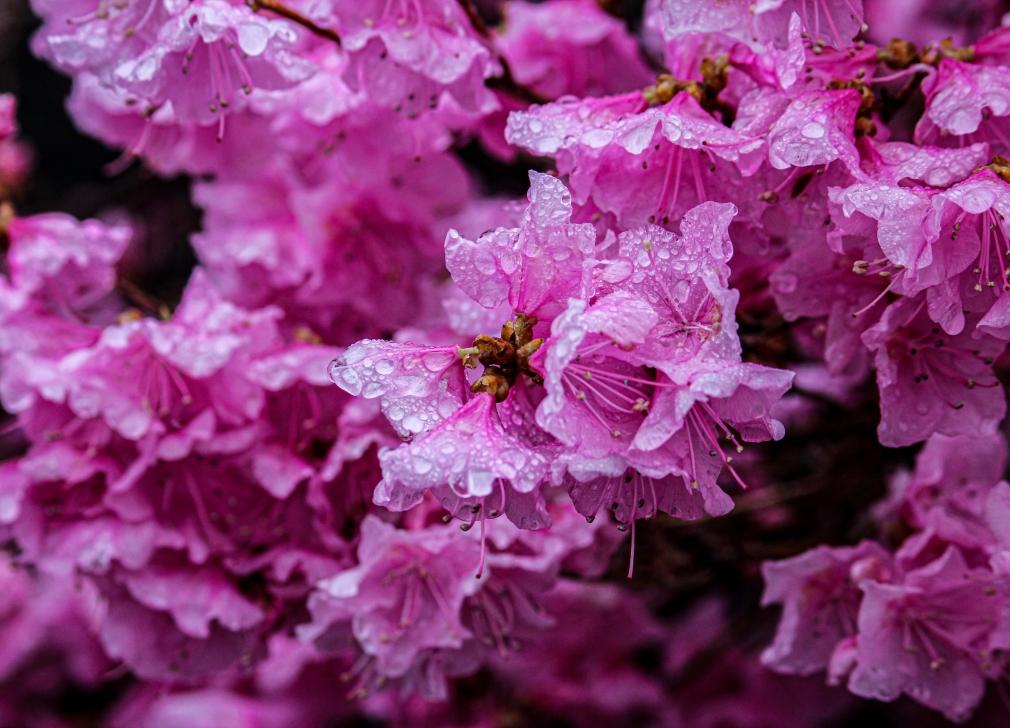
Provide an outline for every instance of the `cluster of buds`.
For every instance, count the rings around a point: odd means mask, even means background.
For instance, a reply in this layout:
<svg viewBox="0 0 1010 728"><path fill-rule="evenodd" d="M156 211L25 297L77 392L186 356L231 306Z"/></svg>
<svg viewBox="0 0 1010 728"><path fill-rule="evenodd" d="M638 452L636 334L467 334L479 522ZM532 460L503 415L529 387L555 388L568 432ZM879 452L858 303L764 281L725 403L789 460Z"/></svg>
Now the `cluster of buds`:
<svg viewBox="0 0 1010 728"><path fill-rule="evenodd" d="M465 349L460 347L459 352L465 367L475 369L479 363L485 367L484 372L471 387L470 391L474 393L485 392L492 394L497 402L503 402L520 374L527 374L537 385L542 385L544 378L531 367L530 359L543 343L543 338L533 338L533 328L538 322L537 318L517 313L514 318L503 325L500 338L482 334L476 337L473 346Z"/></svg>
<svg viewBox="0 0 1010 728"><path fill-rule="evenodd" d="M719 111L726 126L730 125L735 117L735 109L717 97L727 86L730 63L728 54L722 54L714 59L706 57L701 62L702 81L680 80L669 74L659 74L655 85L645 88L642 93L648 104L665 104L672 100L678 93L685 92L694 97L705 110L710 112Z"/></svg>

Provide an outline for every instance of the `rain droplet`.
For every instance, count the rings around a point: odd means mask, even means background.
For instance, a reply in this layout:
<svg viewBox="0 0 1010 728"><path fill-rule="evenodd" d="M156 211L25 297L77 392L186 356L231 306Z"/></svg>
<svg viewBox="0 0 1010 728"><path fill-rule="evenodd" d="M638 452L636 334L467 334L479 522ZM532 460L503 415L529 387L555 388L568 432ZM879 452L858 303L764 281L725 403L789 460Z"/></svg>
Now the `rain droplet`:
<svg viewBox="0 0 1010 728"><path fill-rule="evenodd" d="M805 124L801 130L801 134L808 139L818 139L824 136L826 131L824 125L812 121Z"/></svg>

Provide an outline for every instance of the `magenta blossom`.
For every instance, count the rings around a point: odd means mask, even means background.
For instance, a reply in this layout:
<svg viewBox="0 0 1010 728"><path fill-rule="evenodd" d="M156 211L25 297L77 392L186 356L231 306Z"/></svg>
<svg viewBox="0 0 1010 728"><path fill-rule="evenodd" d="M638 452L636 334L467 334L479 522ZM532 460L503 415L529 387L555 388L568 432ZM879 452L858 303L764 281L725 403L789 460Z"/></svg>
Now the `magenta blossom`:
<svg viewBox="0 0 1010 728"><path fill-rule="evenodd" d="M856 634L858 613L862 596L858 586L865 578L887 583L891 578L891 557L883 548L872 542L864 542L853 548L831 548L823 546L788 560L764 563L762 570L766 585L762 605L783 604L783 613L774 642L762 655L762 662L780 673L806 675L824 670L843 641Z"/></svg>
<svg viewBox="0 0 1010 728"><path fill-rule="evenodd" d="M933 434L982 436L991 435L1005 413L1006 405L1004 398L992 394L1002 390L992 371L992 358L1002 350L1001 342L987 335L976 341L967 332L951 337L929 320L926 297L921 295L915 298L903 298L888 306L879 322L863 333L862 340L875 355L882 416L877 435L885 446L896 447L921 441Z"/></svg>
<svg viewBox="0 0 1010 728"><path fill-rule="evenodd" d="M1010 647L1010 628L1000 604L1006 593L1005 577L995 576L988 569L969 569L958 549L951 547L935 562L907 574L901 584L884 584L868 579L860 584L865 595L859 612L856 664L847 685L858 695L891 701L904 693L958 722L966 718L982 698L986 675L998 669L993 652Z"/></svg>

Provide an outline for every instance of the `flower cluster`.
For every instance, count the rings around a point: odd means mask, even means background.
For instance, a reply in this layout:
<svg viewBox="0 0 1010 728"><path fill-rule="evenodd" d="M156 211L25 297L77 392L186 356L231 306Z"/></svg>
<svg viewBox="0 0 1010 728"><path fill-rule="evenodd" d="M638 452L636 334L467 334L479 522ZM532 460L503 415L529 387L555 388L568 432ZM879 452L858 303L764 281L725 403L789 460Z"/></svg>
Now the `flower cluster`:
<svg viewBox="0 0 1010 728"><path fill-rule="evenodd" d="M1001 435L980 438L952 437L934 434L919 454L914 471L901 471L893 478L891 498L880 506L878 514L885 523L902 524L913 532L893 551L871 540L852 547L821 547L790 559L764 564L765 602L783 604L783 617L773 644L762 654L763 663L786 674L809 674L827 669L829 684L846 683L853 694L890 701L904 693L958 722L967 718L982 699L986 679L1001 676L1010 642L1007 601L1010 596L1008 521L1010 517L1010 484L1001 479L1006 466L1007 446Z"/></svg>
<svg viewBox="0 0 1010 728"><path fill-rule="evenodd" d="M799 700L790 677L822 673L857 696L891 702L902 694L961 722L1010 665L1010 489L1001 362L1010 339L1010 14L1004 28L996 0L957 14L919 0L648 0L641 23L622 21L617 0L34 0L33 53L73 78L67 107L77 127L122 152L108 174L142 166L159 176L188 175L201 227L190 237L197 262L180 297L161 302L131 279L146 221L126 209L80 221L62 211L21 216L21 201L31 198L32 151L20 138L13 96L0 96L0 724L57 725L55 707L39 707L68 692L116 683L109 726L307 726L360 719L392 725L810 725L837 723L857 702L808 677ZM745 596L711 588L717 569L695 574L690 600L636 594L603 580L662 550L659 533L763 527L753 544L776 527L776 459L789 450L807 462L826 449L790 442L832 414L876 429L871 444L906 466L891 477L891 498L855 517L844 538L797 555L810 541L792 541L775 551L731 548L747 583L765 577L764 605L782 606L777 634L759 659L738 623Z"/></svg>

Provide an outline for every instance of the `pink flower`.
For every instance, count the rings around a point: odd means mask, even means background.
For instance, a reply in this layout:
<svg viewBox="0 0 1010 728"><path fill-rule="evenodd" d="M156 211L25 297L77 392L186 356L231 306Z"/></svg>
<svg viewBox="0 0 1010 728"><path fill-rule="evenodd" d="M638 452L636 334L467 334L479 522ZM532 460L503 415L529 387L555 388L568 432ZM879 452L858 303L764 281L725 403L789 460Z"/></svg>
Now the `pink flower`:
<svg viewBox="0 0 1010 728"><path fill-rule="evenodd" d="M976 325L978 330L1005 340L1010 338L1010 297L1003 296L1010 288L1007 270L1010 266L1006 258L1007 237L1003 225L1004 210L1010 214L1010 186L988 171L974 175L963 182L933 197L932 206L923 225L926 239L920 259L916 286L906 286L912 290L932 284L935 288L926 290L934 299L930 308L934 319L943 322L952 317L961 322L964 310L985 313ZM956 334L956 328L944 327Z"/></svg>
<svg viewBox="0 0 1010 728"><path fill-rule="evenodd" d="M372 100L412 118L426 110L436 108L443 92L448 93L466 112L492 112L497 105L493 95L484 85L485 78L498 74L498 66L488 46L478 34L459 5L451 0L424 0L395 9L378 0L334 0L326 12L334 21L350 61L344 77L351 89L365 88Z"/></svg>
<svg viewBox="0 0 1010 728"><path fill-rule="evenodd" d="M692 95L681 92L665 105L649 108L640 93L601 99L564 100L510 115L505 137L511 142L536 154L557 156L559 171L568 174L576 203L585 204L591 199L601 211L614 213L622 227L679 220L688 209L709 200L733 200L726 183L753 174L762 162L763 139L746 136L724 126L702 109Z"/></svg>
<svg viewBox="0 0 1010 728"><path fill-rule="evenodd" d="M637 44L622 22L604 13L596 3L588 0L556 0L545 4L533 4L525 1L512 3L506 6L507 17L503 33L497 38L497 47L508 62L514 79L547 98L555 98L569 94L581 97L624 93L646 87L652 80L652 75L639 56Z"/></svg>
<svg viewBox="0 0 1010 728"><path fill-rule="evenodd" d="M999 533L990 533L986 522L987 503L991 493L1002 478L1007 457L1007 446L1002 436L978 437L948 437L934 433L929 439L917 458L915 471L909 475L900 476L891 489L896 489L903 495L905 516L913 526L929 531L945 541L955 543L965 550L988 549L994 545L993 536L999 537Z"/></svg>
<svg viewBox="0 0 1010 728"><path fill-rule="evenodd" d="M980 167L991 160L989 144L981 142L960 148L945 148L915 145L901 142L877 142L870 137L862 137L860 149L863 156L863 170L871 166L874 179L897 186L903 180L920 182L931 187L942 188L964 180Z"/></svg>
<svg viewBox="0 0 1010 728"><path fill-rule="evenodd" d="M106 225L96 220L77 221L68 215L57 213L46 214L15 218L5 225L10 247L7 252L8 278L13 294L3 303L3 312L27 307L33 302L59 312L63 317L73 320L84 315L113 290L116 276L114 265L124 253L132 235L127 225Z"/></svg>
<svg viewBox="0 0 1010 728"><path fill-rule="evenodd" d="M861 275L852 271L857 260L874 259L871 250L878 249L875 245L859 246L866 238L855 238L859 243L843 253L834 251L822 242L810 242L792 253L769 277L769 284L777 306L787 322L805 317L822 319L824 328L824 358L831 375L855 374L861 377L869 370L870 358L860 338L863 331L875 324L884 307L878 304L891 281L876 275Z"/></svg>
<svg viewBox="0 0 1010 728"><path fill-rule="evenodd" d="M732 462L717 441L721 432L740 450L740 443L726 426L730 424L746 441L782 437L782 426L767 415L772 403L782 396L791 381L791 373L740 362L740 351L734 323L736 295L727 289L727 261L733 252L726 232L734 209L709 202L689 212L683 221L684 239L658 228L644 228L622 234L620 256L609 262L600 275L601 289L618 289L589 306L573 299L567 312L553 322L551 336L531 362L544 373L547 396L537 408L537 423L579 457L590 461L617 456L653 479L675 474L683 479L686 495L702 486L706 507L712 513L725 513L732 504L713 484L719 469L706 454L712 449L727 465ZM605 476L624 477L625 465L607 465ZM578 481L594 480L591 468ZM640 510L641 517L655 515L655 511Z"/></svg>
<svg viewBox="0 0 1010 728"><path fill-rule="evenodd" d="M817 6L806 0L762 0L756 3L743 0L733 0L714 6L699 0L662 0L663 33L667 40L686 35L720 34L737 41L754 45L773 42L781 48L788 44L788 28L791 17L795 15L802 18L804 30L820 45L829 44L839 49L847 47L863 27L862 0L818 0Z"/></svg>
<svg viewBox="0 0 1010 728"><path fill-rule="evenodd" d="M466 381L462 365L455 347L431 347L372 340L366 340L349 347L345 353L331 363L329 373L332 380L350 394L371 399L379 398L383 413L403 437L433 429L463 405Z"/></svg>
<svg viewBox="0 0 1010 728"><path fill-rule="evenodd" d="M366 685L372 680L403 678L422 654L437 650L460 649L471 633L460 622L459 612L464 599L478 590L483 582L476 579L480 550L478 543L453 527L430 528L414 532L398 530L373 516L367 516L361 526L361 540L358 550L359 565L322 582L308 603L314 620L298 631L302 639L319 641L330 626L343 621L350 621L354 636L370 662L360 679Z"/></svg>
<svg viewBox="0 0 1010 728"><path fill-rule="evenodd" d="M992 358L1004 348L1001 342L987 335L978 340L965 333L950 337L930 321L926 309L927 298L921 295L914 298L903 298L888 306L878 323L862 334L863 343L875 354L882 417L877 433L881 443L889 447L899 447L924 440L932 434L982 436L991 435L1005 414L1006 405L1003 397L992 393L1002 391L992 372Z"/></svg>
<svg viewBox="0 0 1010 728"><path fill-rule="evenodd" d="M834 91L811 91L801 94L787 107L770 132L768 139L768 154L771 165L777 169L785 169L791 166L803 167L817 165L825 165L839 158L851 170L858 169L858 155L855 148L853 126L861 101L860 95L852 88Z"/></svg>
<svg viewBox="0 0 1010 728"><path fill-rule="evenodd" d="M406 489L416 492L418 502L424 490L445 485L462 498L476 497L481 499L492 494L497 482L504 488L506 483L520 493L529 493L545 480L549 470L546 456L506 433L490 394L480 393L444 421L434 430L395 450L388 450L380 455L383 471L383 481L377 486L375 503L382 504L393 490Z"/></svg>
<svg viewBox="0 0 1010 728"><path fill-rule="evenodd" d="M866 21L869 26L869 35L882 46L893 37L898 37L920 45L950 37L956 46L962 46L976 41L981 34L999 25L999 20L1003 12L1002 6L989 0L976 1L967 6L959 2L947 0L936 1L908 0L901 2L889 2L885 0L864 0Z"/></svg>
<svg viewBox="0 0 1010 728"><path fill-rule="evenodd" d="M782 604L783 611L774 642L762 653L761 662L780 673L806 675L824 670L840 642L857 633L857 615L862 596L858 588L863 579L885 582L890 581L891 557L883 548L873 542L865 541L855 547L833 548L822 546L790 559L763 563L762 570L766 585L761 605Z"/></svg>
<svg viewBox="0 0 1010 728"><path fill-rule="evenodd" d="M229 631L236 632L254 627L263 620L263 614L255 605L246 600L222 574L211 568L183 571L166 566L154 566L138 573L125 575L123 581L131 596L148 608L169 613L182 633L193 637L205 639L209 637L212 623L216 622Z"/></svg>
<svg viewBox="0 0 1010 728"><path fill-rule="evenodd" d="M708 511L719 516L733 507L730 500L727 508L715 499L725 495L716 488L710 497L708 487L704 490L693 489L681 478L673 476L654 478L643 475L632 469L614 474L605 472L598 475L591 470L602 469L599 465L584 473L577 463L569 462L567 470L567 487L575 508L592 523L600 511L611 510L623 531L637 518L653 518L661 511L685 520L697 520ZM579 479L588 475L591 479ZM706 477L706 487L710 483Z"/></svg>
<svg viewBox="0 0 1010 728"><path fill-rule="evenodd" d="M164 432L164 422L188 421L209 405L224 422L237 423L256 416L264 404L261 388L232 374L243 366L254 352L274 343L276 311L267 309L251 314L222 301L198 269L187 290L187 294L170 322L141 319L107 327L95 345L66 355L57 366L67 378L61 387L51 386L42 394L52 401L66 401L71 410L81 418L101 417L117 432L130 440L140 440L153 430ZM214 386L210 378L228 379L230 386Z"/></svg>
<svg viewBox="0 0 1010 728"><path fill-rule="evenodd" d="M904 693L955 721L965 720L981 700L985 687L985 676L997 668L992 651L1005 649L1010 642L1010 633L1001 605L1006 593L1005 577L994 576L988 569L969 569L957 548L951 547L933 563L907 574L901 584L886 584L867 579L860 584L864 595L859 615L856 662L847 687L857 695L889 701Z"/></svg>
<svg viewBox="0 0 1010 728"><path fill-rule="evenodd" d="M2 589L0 600L0 633L4 647L0 659L0 677L6 693L12 695L18 690L17 683L26 683L29 692L54 693L71 685L81 688L92 688L98 685L110 664L90 630L87 599L66 580L38 574L27 568L14 565L6 555L0 563L0 582Z"/></svg>
<svg viewBox="0 0 1010 728"><path fill-rule="evenodd" d="M212 626L207 639L189 637L177 629L171 617L167 613L148 609L131 598L123 586L110 584L103 591L103 600L106 605L98 634L105 652L111 657L124 661L139 678L150 681L192 683L226 671L243 659L251 660L257 639L253 631L232 632L216 624Z"/></svg>
<svg viewBox="0 0 1010 728"><path fill-rule="evenodd" d="M547 324L565 309L569 298L588 299L592 290L591 273L596 236L593 226L587 223L571 224L572 206L571 195L560 181L548 175L530 172L529 204L519 229L500 229L482 236L475 242L463 238L454 230L450 230L445 241L446 263L456 285L485 308L493 308L507 300L514 311Z"/></svg>
<svg viewBox="0 0 1010 728"><path fill-rule="evenodd" d="M1005 72L1003 67L976 65L945 58L940 63L935 79L930 82L927 94L927 110L916 130L918 136L923 137L931 132L931 127L959 136L975 134L983 120L983 110L996 117L1002 117L1010 113L1010 89L1006 82Z"/></svg>
<svg viewBox="0 0 1010 728"><path fill-rule="evenodd" d="M162 3L153 0L120 9L99 9L75 19L58 12L36 42L36 49L71 71L90 71L125 98L138 102L138 112L149 114L169 101L177 122L205 125L218 124L218 137L223 136L226 114L243 109L253 88L287 88L311 76L315 66L289 52L298 35L287 21L265 19L245 7L232 5L222 0L202 0L192 4ZM69 20L71 24L60 26L56 18Z"/></svg>

